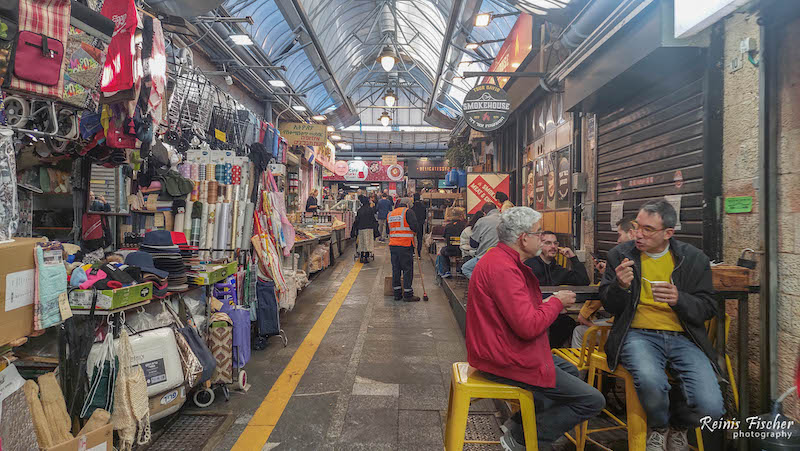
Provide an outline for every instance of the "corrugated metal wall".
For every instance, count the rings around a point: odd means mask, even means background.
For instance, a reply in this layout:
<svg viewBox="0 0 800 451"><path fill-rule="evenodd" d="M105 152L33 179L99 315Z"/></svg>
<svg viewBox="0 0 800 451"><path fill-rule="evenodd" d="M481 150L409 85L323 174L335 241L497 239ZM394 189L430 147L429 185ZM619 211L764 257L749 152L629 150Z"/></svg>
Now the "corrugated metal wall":
<svg viewBox="0 0 800 451"><path fill-rule="evenodd" d="M704 117L703 66L698 65L683 69L664 81L646 89L612 111L598 115L598 138L596 234L595 251L602 256L616 245L617 233L612 228L612 205L622 201L624 216L635 217L640 207L647 202L669 196L680 196L680 230L676 231L676 238L703 249L703 123Z"/></svg>

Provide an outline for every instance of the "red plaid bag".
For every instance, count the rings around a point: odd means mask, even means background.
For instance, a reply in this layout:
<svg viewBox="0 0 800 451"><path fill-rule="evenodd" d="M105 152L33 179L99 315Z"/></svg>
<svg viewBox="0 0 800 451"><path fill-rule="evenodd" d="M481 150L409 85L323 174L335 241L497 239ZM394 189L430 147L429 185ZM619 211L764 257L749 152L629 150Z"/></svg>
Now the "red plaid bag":
<svg viewBox="0 0 800 451"><path fill-rule="evenodd" d="M69 0L19 0L19 32L29 32L45 36L60 43L62 50L61 59L58 60L60 69L63 56L63 43L67 42L67 36L70 22L71 4ZM62 98L64 77L63 72L59 69L58 80L53 84L46 85L14 76L11 76L10 89L57 99ZM19 47L16 52L20 51Z"/></svg>

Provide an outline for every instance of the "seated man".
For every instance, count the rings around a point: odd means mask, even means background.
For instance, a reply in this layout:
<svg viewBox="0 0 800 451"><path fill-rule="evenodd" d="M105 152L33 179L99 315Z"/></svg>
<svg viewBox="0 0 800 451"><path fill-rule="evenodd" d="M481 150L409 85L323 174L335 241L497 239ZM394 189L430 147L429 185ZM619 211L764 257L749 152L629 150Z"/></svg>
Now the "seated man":
<svg viewBox="0 0 800 451"><path fill-rule="evenodd" d="M550 231L546 231L541 234L542 251L540 255L526 260L525 264L530 266L540 285L545 286L570 285L589 285L590 281L585 267L570 248L560 248L555 233ZM577 324L569 315L563 314L558 317L549 330L550 343L552 347L562 347L568 343ZM560 253L571 260L571 270L557 264L555 258Z"/></svg>
<svg viewBox="0 0 800 451"><path fill-rule="evenodd" d="M576 348L581 348L586 331L591 327L597 325L610 325L609 320L594 320L593 317L603 304L598 300L592 300L586 302L579 313L577 321L580 325L574 329L572 338L571 347ZM633 218L622 218L617 222L618 232L618 237L617 244L621 244L626 242L635 240L635 232L632 224ZM597 261L595 264L596 269L602 274L606 271L606 261Z"/></svg>
<svg viewBox="0 0 800 451"><path fill-rule="evenodd" d="M477 221L473 227L470 243L471 247L477 249L475 257L466 262L462 266L462 272L465 277L470 278L475 266L484 254L498 243L497 228L499 221L500 212L494 204L486 202L481 209L484 212L485 216Z"/></svg>
<svg viewBox="0 0 800 451"><path fill-rule="evenodd" d="M615 369L620 363L632 374L638 397L646 413L650 432L647 442L647 451L688 450L687 429L696 427L704 415L718 420L724 413L723 397L716 376L722 373L716 362L716 354L707 336L704 322L716 316L709 259L699 249L673 238L677 215L671 204L662 200L644 205L639 212L634 223L636 241L619 244L608 253L608 265L600 285L600 295L604 308L616 317L605 347L609 369ZM680 384L682 396L669 396L671 386L666 371L675 375L674 384Z"/></svg>
<svg viewBox="0 0 800 451"><path fill-rule="evenodd" d="M568 291L561 291L543 301L537 280L530 269L521 262L540 253L541 214L527 207L515 207L500 215L497 230L500 242L496 247L486 253L477 265L470 280L466 319L466 345L469 365L483 372L491 380L521 387L534 393L539 450L550 449L553 441L578 424L598 414L606 403L601 393L573 375L565 371L554 362L546 332L561 310L575 302L575 294ZM525 441L518 413L510 429L500 440L505 450L525 450Z"/></svg>
<svg viewBox="0 0 800 451"><path fill-rule="evenodd" d="M452 213L445 225L444 236L446 245L441 250L436 258L437 270L438 274L444 278L451 278L451 271L449 257L461 257L460 240L460 236L466 225L464 208L451 208Z"/></svg>

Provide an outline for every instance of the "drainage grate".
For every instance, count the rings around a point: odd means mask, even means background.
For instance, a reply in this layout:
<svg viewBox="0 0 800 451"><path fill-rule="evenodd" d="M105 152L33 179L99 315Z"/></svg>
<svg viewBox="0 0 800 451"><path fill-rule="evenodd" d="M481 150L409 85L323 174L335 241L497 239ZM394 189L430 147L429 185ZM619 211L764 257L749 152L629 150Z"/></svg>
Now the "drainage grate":
<svg viewBox="0 0 800 451"><path fill-rule="evenodd" d="M468 417L465 440L498 441L502 434L497 420L494 414L470 414ZM502 449L499 444L483 444L465 443L464 448L465 451L493 451Z"/></svg>
<svg viewBox="0 0 800 451"><path fill-rule="evenodd" d="M232 421L232 415L228 413L182 412L177 419L170 423L164 431L155 439L153 443L146 447L146 451L199 451L204 449L212 440L217 441L227 429Z"/></svg>

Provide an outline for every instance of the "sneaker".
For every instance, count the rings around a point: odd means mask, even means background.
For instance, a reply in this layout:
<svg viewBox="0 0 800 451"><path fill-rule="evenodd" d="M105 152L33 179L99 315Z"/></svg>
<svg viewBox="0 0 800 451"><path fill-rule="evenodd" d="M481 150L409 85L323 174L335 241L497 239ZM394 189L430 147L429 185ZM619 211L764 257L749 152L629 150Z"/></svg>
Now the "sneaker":
<svg viewBox="0 0 800 451"><path fill-rule="evenodd" d="M404 300L406 302L418 302L421 300L420 297L416 296L411 296L409 297L404 297L403 301Z"/></svg>
<svg viewBox="0 0 800 451"><path fill-rule="evenodd" d="M442 275L443 278L451 278L452 276L451 272L447 272Z"/></svg>
<svg viewBox="0 0 800 451"><path fill-rule="evenodd" d="M505 451L525 451L526 449L525 445L517 442L512 436L510 431L507 431L500 439L500 443L502 447Z"/></svg>
<svg viewBox="0 0 800 451"><path fill-rule="evenodd" d="M508 418L500 427L501 431L505 434L506 433L510 433L511 429L515 423L511 418Z"/></svg>
<svg viewBox="0 0 800 451"><path fill-rule="evenodd" d="M670 428L668 432L666 443L666 451L688 451L689 447L687 435L687 429L682 429Z"/></svg>
<svg viewBox="0 0 800 451"><path fill-rule="evenodd" d="M665 451L666 448L667 432L666 430L662 431L653 430L648 437L646 444L646 451Z"/></svg>

